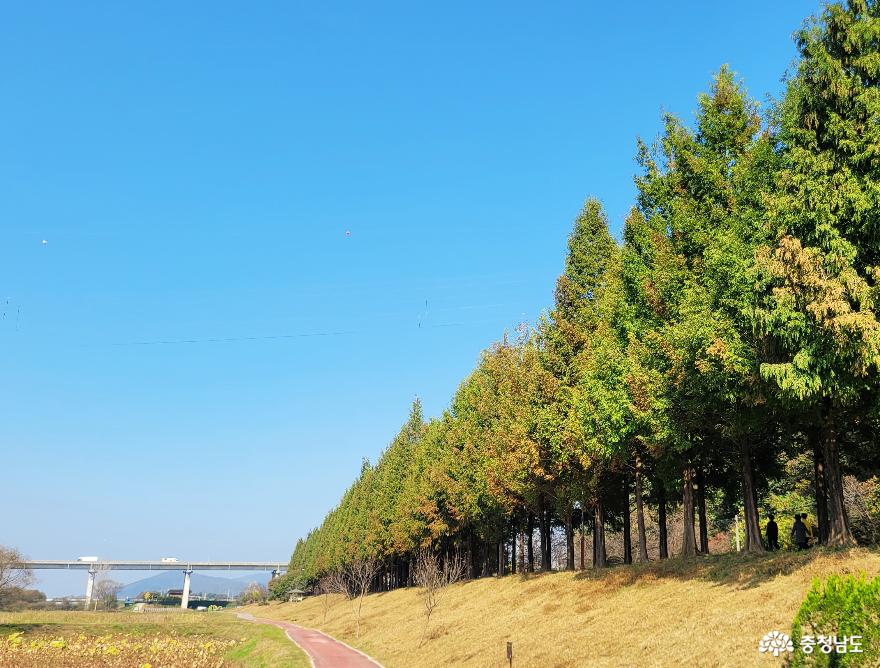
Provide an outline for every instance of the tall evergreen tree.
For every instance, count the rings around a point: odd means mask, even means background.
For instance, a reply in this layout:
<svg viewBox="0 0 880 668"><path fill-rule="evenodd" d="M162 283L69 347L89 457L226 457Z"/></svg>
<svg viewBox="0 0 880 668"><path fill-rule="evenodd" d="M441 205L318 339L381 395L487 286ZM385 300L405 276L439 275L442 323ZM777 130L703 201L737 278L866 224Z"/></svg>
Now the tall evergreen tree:
<svg viewBox="0 0 880 668"><path fill-rule="evenodd" d="M619 250L609 231L607 219L598 200L590 198L585 204L570 235L564 273L558 278L555 295L555 307L551 313L551 319L542 329L546 363L560 381L555 408L548 411L558 417L556 444L563 456L580 461L583 484L570 478L567 487L585 491L591 498L582 500L582 507L593 508L594 547L595 562L598 567L605 563L603 479L608 463L600 449L606 446L605 442L592 436L585 421L584 398L591 390L583 385L582 369L589 366L590 347L598 329L603 326L602 300L609 283L609 269ZM574 508L565 508L566 515L570 515Z"/></svg>
<svg viewBox="0 0 880 668"><path fill-rule="evenodd" d="M810 22L796 35L801 58L778 111L779 140L784 162L772 211L779 239L775 248L766 248L759 256L759 276L765 291L759 313L764 332L776 341L775 357L761 368L765 376L776 384L782 396L806 404L820 437L828 511L828 543L841 545L853 542L843 500L839 436L843 414L865 393L876 387L880 352L880 327L877 310L880 251L880 64L877 35L880 31L880 3L870 0L849 0L846 5L829 4L819 19Z"/></svg>

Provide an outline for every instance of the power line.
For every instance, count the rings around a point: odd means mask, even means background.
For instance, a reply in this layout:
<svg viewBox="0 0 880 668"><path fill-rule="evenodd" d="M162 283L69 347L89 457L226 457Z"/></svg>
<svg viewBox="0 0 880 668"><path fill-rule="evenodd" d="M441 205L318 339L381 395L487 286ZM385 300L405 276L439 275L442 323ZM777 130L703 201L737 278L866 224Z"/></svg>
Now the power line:
<svg viewBox="0 0 880 668"><path fill-rule="evenodd" d="M217 343L271 340L280 340L301 338L326 337L362 334L366 330L341 330L334 331L299 333L256 336L224 337L197 338L191 339L162 339L111 343L110 345L120 347L133 346L175 345L184 344ZM484 320L482 321L442 323L421 326L421 328L444 328L464 326L471 324L477 324L495 321Z"/></svg>
<svg viewBox="0 0 880 668"><path fill-rule="evenodd" d="M112 343L113 346L135 346L213 343L286 339L316 337L323 337L347 335L360 333L358 330L349 330L347 331L340 331L318 332L274 335L212 338L188 339L170 339L143 341L120 342Z"/></svg>

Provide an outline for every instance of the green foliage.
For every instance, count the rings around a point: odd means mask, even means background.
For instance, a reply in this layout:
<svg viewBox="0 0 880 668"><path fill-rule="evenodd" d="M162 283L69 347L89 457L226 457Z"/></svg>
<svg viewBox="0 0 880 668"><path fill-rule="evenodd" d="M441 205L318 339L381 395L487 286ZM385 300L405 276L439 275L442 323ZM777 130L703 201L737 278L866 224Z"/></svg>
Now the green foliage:
<svg viewBox="0 0 880 668"><path fill-rule="evenodd" d="M291 591L298 589L302 589L308 584L300 579L293 572L288 572L281 576L274 578L268 583L269 595L269 600L274 600L287 601Z"/></svg>
<svg viewBox="0 0 880 668"><path fill-rule="evenodd" d="M864 576L860 577L831 575L823 584L816 579L793 622L791 637L795 648L791 666L801 666L875 666L880 660L880 576L868 581ZM843 637L861 636L861 653L836 653L824 654L818 647L809 655L800 650L801 641L806 635L817 639L819 635Z"/></svg>
<svg viewBox="0 0 880 668"><path fill-rule="evenodd" d="M800 59L783 97L762 120L761 110L729 67L722 66L699 102L693 125L667 113L658 140L638 143L637 201L617 243L599 201L590 197L575 218L553 306L533 328L525 326L486 349L441 416L426 420L417 400L397 435L373 466L365 459L360 475L318 527L296 545L288 574L272 583L278 597L365 557L376 557L397 576L420 548L482 550L536 519L570 527L574 515L603 504L612 516L630 505L628 477L636 461L646 489L686 492L694 469L705 479L709 497L729 511L739 508L753 538L759 530L759 507L776 513L782 546L787 545L793 511L816 515L813 464L823 462L828 505L840 543L848 539L841 470L880 472L875 433L880 422L880 319L880 45L880 1L852 0L845 5L833 4L796 35ZM860 499L859 536L873 536L874 488L866 487Z"/></svg>
<svg viewBox="0 0 880 668"><path fill-rule="evenodd" d="M873 381L880 359L880 329L876 309L878 293L876 267L880 257L880 92L880 56L876 42L880 24L880 4L872 0L853 0L845 5L829 4L820 19L809 22L796 36L801 59L778 111L779 140L783 149L783 169L776 171L777 186L771 198L770 217L777 229L778 242L760 250L756 276L765 291L758 310L760 324L778 343L781 359L764 363L762 372L783 394L798 400L828 398L836 404L850 405Z"/></svg>

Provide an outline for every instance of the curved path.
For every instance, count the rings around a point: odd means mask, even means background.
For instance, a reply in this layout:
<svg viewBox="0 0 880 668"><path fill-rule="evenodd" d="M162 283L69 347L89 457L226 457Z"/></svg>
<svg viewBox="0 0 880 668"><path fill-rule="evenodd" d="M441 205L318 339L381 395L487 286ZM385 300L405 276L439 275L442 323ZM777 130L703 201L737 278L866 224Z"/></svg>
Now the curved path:
<svg viewBox="0 0 880 668"><path fill-rule="evenodd" d="M292 623L267 619L256 618L247 613L239 613L237 617L253 622L273 625L284 630L288 638L296 644L308 655L312 665L316 668L382 668L381 664L359 651L319 631L302 627Z"/></svg>

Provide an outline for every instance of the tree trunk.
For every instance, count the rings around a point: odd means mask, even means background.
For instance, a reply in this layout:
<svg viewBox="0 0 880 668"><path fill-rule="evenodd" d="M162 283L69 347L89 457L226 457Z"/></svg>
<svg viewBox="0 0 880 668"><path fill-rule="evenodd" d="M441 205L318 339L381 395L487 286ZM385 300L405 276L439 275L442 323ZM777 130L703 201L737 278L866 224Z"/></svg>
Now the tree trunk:
<svg viewBox="0 0 880 668"><path fill-rule="evenodd" d="M807 434L811 443L814 459L814 483L817 513L817 519L818 539L821 544L827 544L828 538L828 517L827 494L825 482L825 466L821 441L818 429L812 427Z"/></svg>
<svg viewBox="0 0 880 668"><path fill-rule="evenodd" d="M510 570L511 574L516 574L517 570L517 565L516 561L517 555L517 539L519 534L518 530L514 528L511 541L511 549Z"/></svg>
<svg viewBox="0 0 880 668"><path fill-rule="evenodd" d="M528 572L534 572L535 568L534 547L534 525L535 521L534 514L529 513L527 523L527 568Z"/></svg>
<svg viewBox="0 0 880 668"><path fill-rule="evenodd" d="M527 572L525 547L525 534L521 531L519 535L519 568L521 574Z"/></svg>
<svg viewBox="0 0 880 668"><path fill-rule="evenodd" d="M552 567L551 562L551 536L549 511L544 510L540 513L539 520L539 530L541 537L540 547L541 555L541 571L550 571Z"/></svg>
<svg viewBox="0 0 880 668"><path fill-rule="evenodd" d="M693 492L694 470L689 461L683 468L682 473L682 492L683 514L683 533L681 554L684 558L696 555L696 546L694 528L694 505Z"/></svg>
<svg viewBox="0 0 880 668"><path fill-rule="evenodd" d="M825 428L822 441L825 470L825 484L827 499L828 531L827 544L831 546L846 546L855 544L850 528L844 502L842 476L840 470L838 445L834 411L831 402L826 399L825 404Z"/></svg>
<svg viewBox="0 0 880 668"><path fill-rule="evenodd" d="M606 566L606 558L604 528L604 507L600 494L597 498L594 508L594 530L593 535L594 539L593 556L593 567L597 569L602 568Z"/></svg>
<svg viewBox="0 0 880 668"><path fill-rule="evenodd" d="M475 578L479 576L478 559L475 534L473 528L469 526L467 536L467 543L468 561L470 569L470 577Z"/></svg>
<svg viewBox="0 0 880 668"><path fill-rule="evenodd" d="M623 543L624 557L623 555L624 564L632 564L631 520L630 513L629 474L624 470L623 477L623 499L624 503L623 512Z"/></svg>
<svg viewBox="0 0 880 668"><path fill-rule="evenodd" d="M497 548L498 561L497 568L497 577L501 577L505 574L506 566L506 557L505 542L503 538L503 531L502 533L502 538L498 541Z"/></svg>
<svg viewBox="0 0 880 668"><path fill-rule="evenodd" d="M646 541L646 534L642 482L642 459L637 455L635 462L635 491L637 515L637 526L639 549L638 559L640 563L644 563L648 561L648 557Z"/></svg>
<svg viewBox="0 0 880 668"><path fill-rule="evenodd" d="M552 520L551 510L546 510L546 521L545 525L546 529L546 559L548 571L553 569L552 556Z"/></svg>
<svg viewBox="0 0 880 668"><path fill-rule="evenodd" d="M566 570L575 570L575 565L574 531L572 517L572 511L569 507L566 517L565 525L566 539Z"/></svg>
<svg viewBox="0 0 880 668"><path fill-rule="evenodd" d="M754 482L754 474L751 453L751 445L748 438L743 438L740 443L741 459L741 470L743 490L744 510L744 529L746 536L746 551L756 553L764 553L762 542L756 500L756 492Z"/></svg>
<svg viewBox="0 0 880 668"><path fill-rule="evenodd" d="M667 515L665 487L662 480L657 480L658 494L658 521L659 559L668 559Z"/></svg>
<svg viewBox="0 0 880 668"><path fill-rule="evenodd" d="M580 537L580 569L581 571L585 570L585 535L582 523L579 529Z"/></svg>
<svg viewBox="0 0 880 668"><path fill-rule="evenodd" d="M592 568L597 568L597 555L598 537L596 528L595 523L593 523L592 532ZM594 510L594 519L595 517L595 508Z"/></svg>
<svg viewBox="0 0 880 668"><path fill-rule="evenodd" d="M700 552L705 555L709 553L706 506L705 495L705 485L704 472L702 466L697 469L696 476L696 498L698 514L699 536Z"/></svg>

